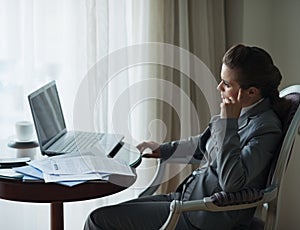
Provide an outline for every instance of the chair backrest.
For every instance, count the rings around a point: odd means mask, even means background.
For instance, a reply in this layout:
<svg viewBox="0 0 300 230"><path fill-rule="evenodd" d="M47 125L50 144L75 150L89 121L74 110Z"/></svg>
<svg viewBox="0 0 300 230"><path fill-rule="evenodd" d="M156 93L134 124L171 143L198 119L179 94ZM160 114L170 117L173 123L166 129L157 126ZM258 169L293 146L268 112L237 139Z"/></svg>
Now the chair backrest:
<svg viewBox="0 0 300 230"><path fill-rule="evenodd" d="M271 185L278 187L278 192L277 199L268 204L268 211L266 220L265 225L265 229L276 229L277 222L278 218L277 206L280 201L280 197L282 189L282 185L284 180L284 175L286 171L291 154L293 149L296 136L300 134L300 98L300 85L295 85L286 88L280 92L280 96L285 98L290 101L290 105L286 114L286 118L283 122L283 127L284 137L281 146L279 154L275 162L275 167L272 173Z"/></svg>
<svg viewBox="0 0 300 230"><path fill-rule="evenodd" d="M299 131L300 115L300 110L299 106L300 102L300 85L296 85L288 87L280 92L280 96L290 101L290 106L283 121L283 129L284 137L278 157L276 167L273 176L272 180L272 184L276 183L277 184L281 184L283 179L283 174L287 167L294 141L296 136Z"/></svg>

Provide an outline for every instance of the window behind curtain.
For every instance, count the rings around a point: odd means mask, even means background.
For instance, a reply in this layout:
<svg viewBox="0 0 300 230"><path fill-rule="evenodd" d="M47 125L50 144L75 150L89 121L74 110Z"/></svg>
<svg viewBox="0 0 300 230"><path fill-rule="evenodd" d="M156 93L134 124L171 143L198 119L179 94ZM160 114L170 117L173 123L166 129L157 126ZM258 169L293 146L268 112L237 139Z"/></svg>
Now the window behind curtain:
<svg viewBox="0 0 300 230"><path fill-rule="evenodd" d="M6 138L14 133L14 123L19 120L31 120L31 115L27 99L27 95L41 86L52 80L56 80L68 128L72 128L73 116L72 118L74 100L77 88L88 70L97 60L90 60L88 49L88 45L93 46L98 58L108 53L110 49L114 49L117 43L112 39L108 44L106 40L96 41L101 44L101 51L97 45L89 43L88 37L89 29L98 29L90 27L88 3L97 2L99 13L107 11L108 2L103 0L97 1L73 0L29 0L25 1L19 0L0 0L0 95L2 108L0 111L0 138ZM100 21L99 24L103 24L102 28L107 28L106 22ZM122 43L122 37L118 37L118 43ZM118 28L123 26L118 22ZM118 17L119 13L113 16ZM100 32L104 34L105 30Z"/></svg>

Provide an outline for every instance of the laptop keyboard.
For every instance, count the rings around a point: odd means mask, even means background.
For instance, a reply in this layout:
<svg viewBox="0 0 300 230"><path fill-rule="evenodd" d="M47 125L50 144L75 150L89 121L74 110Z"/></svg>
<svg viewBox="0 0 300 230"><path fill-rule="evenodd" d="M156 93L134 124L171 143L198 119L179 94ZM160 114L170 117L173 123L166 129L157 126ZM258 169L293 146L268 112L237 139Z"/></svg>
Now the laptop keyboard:
<svg viewBox="0 0 300 230"><path fill-rule="evenodd" d="M104 134L100 133L99 134L86 132L75 132L74 135L69 135L65 138L64 138L60 141L58 141L48 149L48 151L64 153L65 152L72 152L82 150L86 150L92 147L98 142L101 140Z"/></svg>

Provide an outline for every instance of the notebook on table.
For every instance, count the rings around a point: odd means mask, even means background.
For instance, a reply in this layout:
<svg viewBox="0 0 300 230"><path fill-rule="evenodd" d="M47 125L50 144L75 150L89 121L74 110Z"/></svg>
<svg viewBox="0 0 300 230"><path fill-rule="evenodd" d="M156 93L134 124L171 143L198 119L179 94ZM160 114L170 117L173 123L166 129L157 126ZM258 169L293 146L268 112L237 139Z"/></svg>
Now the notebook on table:
<svg viewBox="0 0 300 230"><path fill-rule="evenodd" d="M68 131L66 127L62 109L55 81L48 83L29 95L28 98L34 123L37 136L42 155L54 156L55 155L81 151L87 151L95 146L100 147L103 152L108 155L115 151L122 143L123 135L116 134L76 131Z"/></svg>

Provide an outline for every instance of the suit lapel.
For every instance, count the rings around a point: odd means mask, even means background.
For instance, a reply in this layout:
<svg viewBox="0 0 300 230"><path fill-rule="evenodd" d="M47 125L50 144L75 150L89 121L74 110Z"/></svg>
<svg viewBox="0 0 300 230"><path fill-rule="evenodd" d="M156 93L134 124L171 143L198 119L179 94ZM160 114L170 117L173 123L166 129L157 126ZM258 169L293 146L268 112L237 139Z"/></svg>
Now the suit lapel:
<svg viewBox="0 0 300 230"><path fill-rule="evenodd" d="M268 98L266 99L265 99L254 107L252 108L244 114L238 119L238 124L239 130L243 129L244 128L249 124L250 120L258 116L262 113L270 109L271 106L270 101Z"/></svg>

